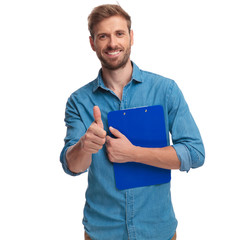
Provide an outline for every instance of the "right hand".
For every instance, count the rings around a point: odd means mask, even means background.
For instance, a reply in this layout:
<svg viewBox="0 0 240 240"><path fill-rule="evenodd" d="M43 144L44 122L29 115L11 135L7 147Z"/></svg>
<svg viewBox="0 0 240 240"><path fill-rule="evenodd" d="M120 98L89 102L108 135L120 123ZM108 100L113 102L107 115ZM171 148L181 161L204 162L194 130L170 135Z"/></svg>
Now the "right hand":
<svg viewBox="0 0 240 240"><path fill-rule="evenodd" d="M94 122L92 123L83 137L81 138L82 148L85 152L93 154L93 153L97 153L102 148L105 143L106 139L106 132L104 129L103 123L101 117L101 112L98 106L94 106L93 111L94 118Z"/></svg>

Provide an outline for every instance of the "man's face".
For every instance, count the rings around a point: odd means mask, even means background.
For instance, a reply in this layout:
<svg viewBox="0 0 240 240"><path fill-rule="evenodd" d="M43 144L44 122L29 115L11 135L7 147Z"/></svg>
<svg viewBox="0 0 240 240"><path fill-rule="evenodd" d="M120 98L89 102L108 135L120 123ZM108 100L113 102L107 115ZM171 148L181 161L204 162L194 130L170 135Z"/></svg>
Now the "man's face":
<svg viewBox="0 0 240 240"><path fill-rule="evenodd" d="M131 47L133 43L133 32L129 32L127 25L127 21L123 17L119 16L114 16L104 20L97 24L94 28L94 39L90 36L90 43L92 48L96 53L103 67L110 70L115 70L125 66L130 59Z"/></svg>

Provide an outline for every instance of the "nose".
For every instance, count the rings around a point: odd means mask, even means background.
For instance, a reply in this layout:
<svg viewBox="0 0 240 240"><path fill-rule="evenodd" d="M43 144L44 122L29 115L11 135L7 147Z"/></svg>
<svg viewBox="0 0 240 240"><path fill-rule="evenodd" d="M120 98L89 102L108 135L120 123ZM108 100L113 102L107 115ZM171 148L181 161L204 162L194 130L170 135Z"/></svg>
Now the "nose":
<svg viewBox="0 0 240 240"><path fill-rule="evenodd" d="M117 47L117 40L116 36L112 36L112 34L109 39L108 46L108 47L113 49Z"/></svg>

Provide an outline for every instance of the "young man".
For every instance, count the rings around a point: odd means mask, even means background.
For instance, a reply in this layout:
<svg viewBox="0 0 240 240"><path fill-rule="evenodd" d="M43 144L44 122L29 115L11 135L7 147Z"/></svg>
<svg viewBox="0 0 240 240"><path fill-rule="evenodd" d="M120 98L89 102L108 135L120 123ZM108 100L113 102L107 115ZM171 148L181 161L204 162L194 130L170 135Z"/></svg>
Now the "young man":
<svg viewBox="0 0 240 240"><path fill-rule="evenodd" d="M176 239L177 221L174 214L171 200L170 183L120 190L116 189L113 167L113 163L136 162L167 169L178 169L185 171L201 166L204 162L204 149L200 134L182 94L175 82L171 80L158 75L140 70L130 59L131 46L133 45L133 34L130 17L119 5L102 5L95 8L89 16L90 45L96 53L101 63L102 67L97 78L71 95L67 103L65 120L67 128L67 134L65 138L65 145L61 154L61 162L66 173L75 176L85 172L88 168L88 187L86 193L86 200L83 223L85 227L85 239L100 240L167 240ZM110 111L153 105L159 105L163 106L167 131L171 132L173 145L162 148L143 148L135 146L120 132L116 129L108 128L107 115ZM110 131L115 138L109 136ZM136 118L136 122L142 120Z"/></svg>

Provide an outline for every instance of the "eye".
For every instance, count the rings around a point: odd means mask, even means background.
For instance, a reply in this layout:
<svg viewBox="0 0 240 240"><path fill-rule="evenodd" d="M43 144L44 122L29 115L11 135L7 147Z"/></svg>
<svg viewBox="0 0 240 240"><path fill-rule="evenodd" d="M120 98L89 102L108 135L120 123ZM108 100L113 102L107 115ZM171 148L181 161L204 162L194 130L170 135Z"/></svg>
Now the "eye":
<svg viewBox="0 0 240 240"><path fill-rule="evenodd" d="M124 36L124 32L117 32L117 36L119 37L123 37Z"/></svg>
<svg viewBox="0 0 240 240"><path fill-rule="evenodd" d="M106 36L105 34L101 34L97 37L101 40L103 40L107 37Z"/></svg>

